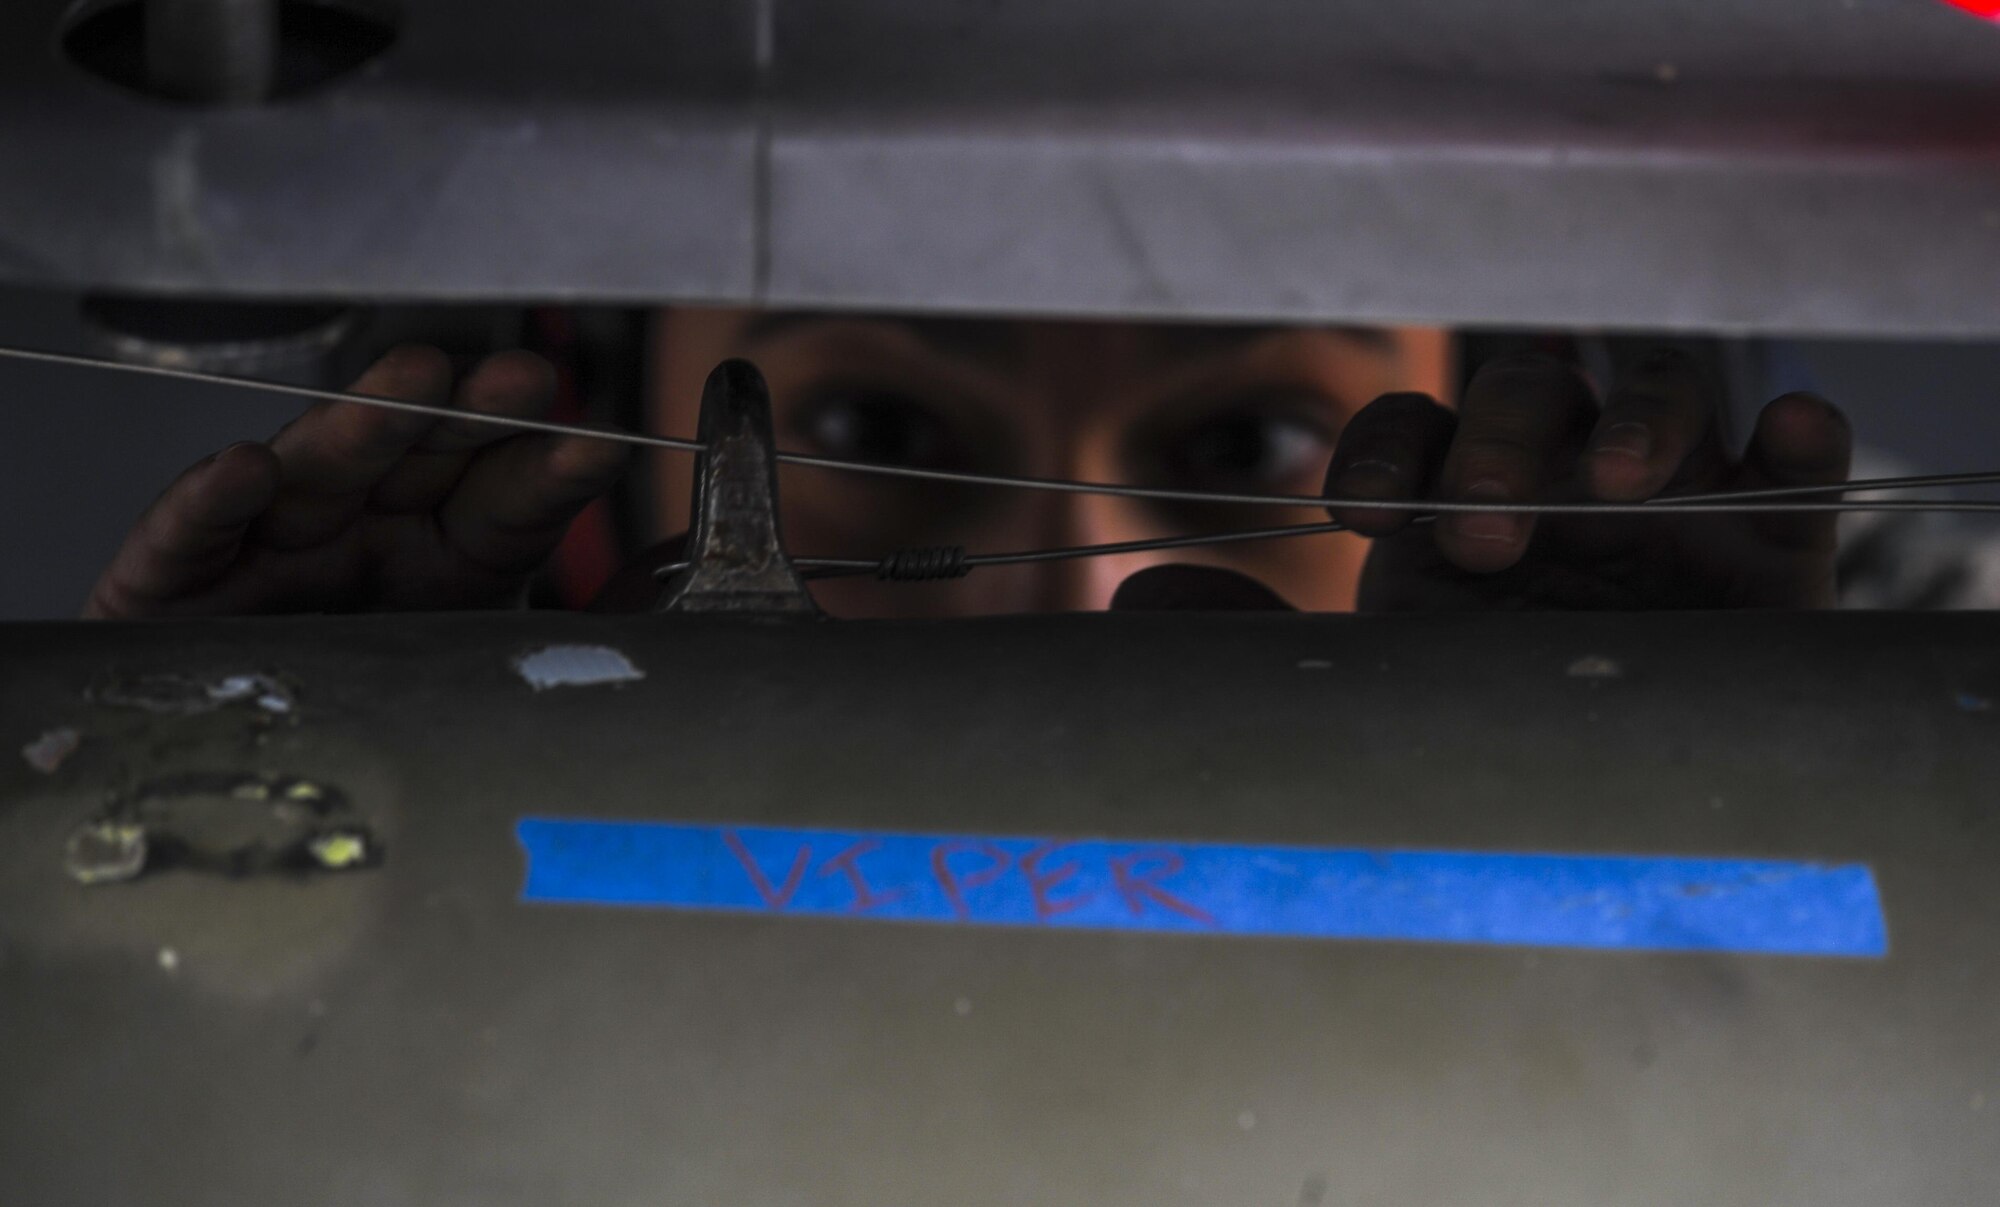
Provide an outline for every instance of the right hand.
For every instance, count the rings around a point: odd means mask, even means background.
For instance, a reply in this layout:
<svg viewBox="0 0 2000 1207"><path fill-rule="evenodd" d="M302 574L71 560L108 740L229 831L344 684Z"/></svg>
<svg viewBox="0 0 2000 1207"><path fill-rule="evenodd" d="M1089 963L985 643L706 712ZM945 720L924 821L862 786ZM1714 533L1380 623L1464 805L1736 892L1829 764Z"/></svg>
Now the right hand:
<svg viewBox="0 0 2000 1207"><path fill-rule="evenodd" d="M489 424L447 420L345 402L315 404L266 443L234 444L185 471L140 518L98 580L84 608L83 617L119 619L264 613L475 608L511 605L582 508L610 487L625 468L626 446L602 439L521 432ZM555 378L548 363L524 351L489 356L453 388L451 362L437 349L406 345L383 356L354 385L351 392L518 417L541 417L554 401Z"/></svg>
<svg viewBox="0 0 2000 1207"><path fill-rule="evenodd" d="M1351 498L1477 502L1580 501L1634 503L1666 495L1837 485L1847 480L1851 443L1849 422L1836 407L1810 394L1789 393L1765 407L1741 456L1725 450L1714 422L1720 406L1687 356L1663 351L1641 361L1602 401L1574 368L1541 356L1518 356L1490 361L1475 374L1456 413L1416 394L1389 395L1359 412L1342 433L1328 477L1328 495ZM1359 508L1336 509L1335 517L1375 541L1360 583L1360 610L1807 608L1835 606L1836 516L1827 512L1593 516L1466 513L1443 516L1427 530L1412 526L1409 512Z"/></svg>

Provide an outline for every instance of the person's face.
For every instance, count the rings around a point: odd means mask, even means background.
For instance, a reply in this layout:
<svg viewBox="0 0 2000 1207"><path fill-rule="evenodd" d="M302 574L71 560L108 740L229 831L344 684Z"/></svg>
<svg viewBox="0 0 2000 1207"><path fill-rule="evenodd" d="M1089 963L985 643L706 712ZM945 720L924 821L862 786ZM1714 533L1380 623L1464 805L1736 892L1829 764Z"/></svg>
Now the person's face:
<svg viewBox="0 0 2000 1207"><path fill-rule="evenodd" d="M1219 491L1318 494L1338 432L1354 412L1385 392L1415 391L1446 398L1451 342L1439 329L1274 328L1066 321L1002 321L675 309L657 318L651 419L656 431L694 433L703 381L716 362L735 355L755 361L771 384L777 440L784 450L939 468ZM1317 509L1234 508L919 482L785 466L780 484L782 536L794 556L875 558L902 548L958 544L975 554L1114 542L1202 531L1319 522L1328 517ZM1140 569L1170 562L1216 565L1249 574L1304 610L1350 610L1367 542L1339 534L975 570L964 579L922 584L839 578L812 583L814 597L833 615L911 617L1104 608L1119 582ZM663 533L686 529L692 459L672 456L662 465L659 516Z"/></svg>

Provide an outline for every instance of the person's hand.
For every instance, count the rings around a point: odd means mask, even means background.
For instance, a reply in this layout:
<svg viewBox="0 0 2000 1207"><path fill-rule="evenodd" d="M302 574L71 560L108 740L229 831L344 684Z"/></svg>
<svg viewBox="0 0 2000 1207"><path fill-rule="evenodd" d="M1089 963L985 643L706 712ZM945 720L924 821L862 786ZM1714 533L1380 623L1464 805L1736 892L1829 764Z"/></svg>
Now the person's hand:
<svg viewBox="0 0 2000 1207"><path fill-rule="evenodd" d="M1419 395L1386 395L1356 415L1340 438L1327 478L1328 497L1516 502L1597 501L1636 502L1664 494L1840 483L1847 478L1851 439L1847 420L1831 404L1808 394L1787 394L1766 406L1740 459L1722 449L1713 421L1716 401L1705 394L1690 360L1664 351L1646 359L1600 403L1578 372L1552 359L1519 355L1490 361L1476 373L1456 414ZM1413 527L1408 513L1337 507L1333 517L1375 540L1360 583L1360 610L1507 608L1674 608L1821 607L1835 602L1835 517L1831 512L1587 517L1465 512Z"/></svg>
<svg viewBox="0 0 2000 1207"><path fill-rule="evenodd" d="M188 469L141 517L98 580L83 611L85 618L127 618L279 612L469 608L511 604L579 510L613 483L623 470L626 449L612 441L548 434L522 434L489 424L440 419L344 402L317 403L265 444L236 444ZM387 353L351 387L357 393L514 416L541 417L554 400L554 376L549 364L526 352L506 352L487 358L454 387L449 359L436 349L410 346Z"/></svg>

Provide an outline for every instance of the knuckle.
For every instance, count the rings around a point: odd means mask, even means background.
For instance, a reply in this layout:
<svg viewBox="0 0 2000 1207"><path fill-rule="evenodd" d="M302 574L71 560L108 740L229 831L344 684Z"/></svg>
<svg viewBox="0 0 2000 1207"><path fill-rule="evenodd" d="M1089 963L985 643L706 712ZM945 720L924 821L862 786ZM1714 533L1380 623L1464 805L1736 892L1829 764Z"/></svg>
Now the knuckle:
<svg viewBox="0 0 2000 1207"><path fill-rule="evenodd" d="M1366 450L1391 447L1404 452L1405 458L1419 456L1431 444L1440 442L1455 421L1452 413L1427 395L1415 393L1394 393L1380 397L1355 415L1349 422L1340 442L1342 449L1352 455L1366 456Z"/></svg>
<svg viewBox="0 0 2000 1207"><path fill-rule="evenodd" d="M480 363L481 367L492 367L504 370L552 374L555 368L548 359L532 350L521 348L511 348L495 352L485 357Z"/></svg>
<svg viewBox="0 0 2000 1207"><path fill-rule="evenodd" d="M1461 427L1509 423L1532 429L1546 429L1571 425L1594 415L1597 409L1592 389L1572 366L1539 353L1528 353L1487 362L1469 385L1461 409Z"/></svg>
<svg viewBox="0 0 2000 1207"><path fill-rule="evenodd" d="M622 470L627 460L629 449L612 441L572 437L557 447L550 456L548 466L551 477L559 483L594 487L616 477Z"/></svg>
<svg viewBox="0 0 2000 1207"><path fill-rule="evenodd" d="M1605 410L1649 415L1700 410L1699 401L1687 393L1663 388L1658 381L1642 380L1621 385L1607 401Z"/></svg>
<svg viewBox="0 0 2000 1207"><path fill-rule="evenodd" d="M354 385L353 389L386 397L407 399L435 392L452 377L451 360L443 351L433 346L415 343L403 343L395 346L381 355Z"/></svg>
<svg viewBox="0 0 2000 1207"><path fill-rule="evenodd" d="M1483 362L1473 377L1475 381L1487 382L1515 378L1544 378L1569 375L1573 372L1567 363L1544 352L1532 351L1518 351L1497 355Z"/></svg>
<svg viewBox="0 0 2000 1207"><path fill-rule="evenodd" d="M1789 412L1803 419L1835 424L1845 429L1850 421L1840 408L1820 395L1805 391L1793 391L1781 396L1768 405L1767 410L1778 413Z"/></svg>
<svg viewBox="0 0 2000 1207"><path fill-rule="evenodd" d="M1541 460L1544 455L1542 443L1532 425L1516 418L1495 416L1470 431L1462 430L1452 449L1453 459L1461 461L1510 461L1531 462Z"/></svg>
<svg viewBox="0 0 2000 1207"><path fill-rule="evenodd" d="M1447 480L1460 485L1493 477L1520 487L1542 478L1542 452L1534 442L1516 434L1500 432L1460 441L1452 449L1446 471Z"/></svg>
<svg viewBox="0 0 2000 1207"><path fill-rule="evenodd" d="M548 360L536 353L525 349L508 349L489 355L480 362L473 372L474 385L511 392L530 393L553 389L556 381L556 370Z"/></svg>
<svg viewBox="0 0 2000 1207"><path fill-rule="evenodd" d="M376 362L377 367L398 372L418 372L434 370L448 370L450 363L447 354L435 346L416 342L404 342L393 346L381 355Z"/></svg>
<svg viewBox="0 0 2000 1207"><path fill-rule="evenodd" d="M1620 423L1643 422L1668 438L1692 438L1699 433L1709 416L1709 408L1704 400L1690 393L1659 389L1654 385L1640 383L1622 386L1608 399L1602 414L1592 426L1601 430Z"/></svg>

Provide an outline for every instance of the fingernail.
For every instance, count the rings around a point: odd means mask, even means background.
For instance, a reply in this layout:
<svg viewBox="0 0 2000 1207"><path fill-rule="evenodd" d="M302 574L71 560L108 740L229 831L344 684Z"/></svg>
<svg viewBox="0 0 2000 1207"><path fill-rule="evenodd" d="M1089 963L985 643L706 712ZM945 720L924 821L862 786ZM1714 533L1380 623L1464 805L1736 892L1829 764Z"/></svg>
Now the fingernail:
<svg viewBox="0 0 2000 1207"><path fill-rule="evenodd" d="M1649 458L1654 445L1653 433L1647 425L1633 420L1615 424L1598 434L1592 449L1593 454L1611 453L1624 455L1643 462Z"/></svg>
<svg viewBox="0 0 2000 1207"><path fill-rule="evenodd" d="M1378 498L1394 493L1402 478L1401 469L1383 459L1366 459L1354 463L1344 469L1336 485L1338 495L1363 498Z"/></svg>
<svg viewBox="0 0 2000 1207"><path fill-rule="evenodd" d="M237 441L226 446L211 454L202 461L203 466L213 465L236 454L238 450L251 445L252 441Z"/></svg>
<svg viewBox="0 0 2000 1207"><path fill-rule="evenodd" d="M1454 513L1450 521L1454 532L1463 539L1486 542L1515 543L1521 540L1523 517L1510 513L1473 513ZM1506 485L1496 479L1483 479L1472 484L1460 493L1460 500L1467 502L1512 502Z"/></svg>

